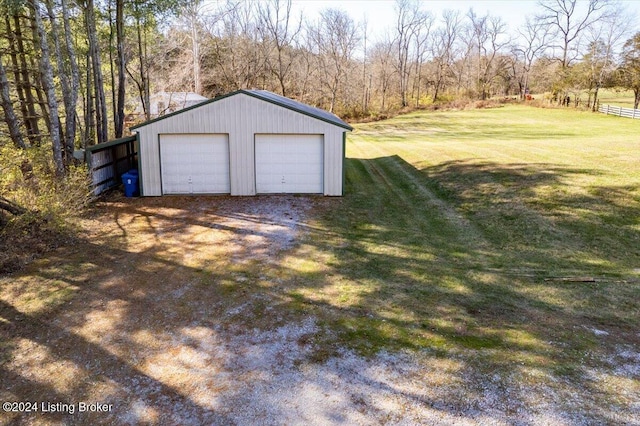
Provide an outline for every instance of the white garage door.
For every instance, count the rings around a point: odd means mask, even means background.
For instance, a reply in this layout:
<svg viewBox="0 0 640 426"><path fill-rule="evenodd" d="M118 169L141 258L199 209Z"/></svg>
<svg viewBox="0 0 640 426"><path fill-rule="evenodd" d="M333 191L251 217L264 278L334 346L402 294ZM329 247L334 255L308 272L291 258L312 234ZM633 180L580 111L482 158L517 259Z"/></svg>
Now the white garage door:
<svg viewBox="0 0 640 426"><path fill-rule="evenodd" d="M230 193L229 162L229 151L228 134L167 134L160 136L160 144L162 187L163 194L207 194Z"/></svg>
<svg viewBox="0 0 640 426"><path fill-rule="evenodd" d="M256 193L323 193L323 135L269 134L257 135L255 137L256 187Z"/></svg>

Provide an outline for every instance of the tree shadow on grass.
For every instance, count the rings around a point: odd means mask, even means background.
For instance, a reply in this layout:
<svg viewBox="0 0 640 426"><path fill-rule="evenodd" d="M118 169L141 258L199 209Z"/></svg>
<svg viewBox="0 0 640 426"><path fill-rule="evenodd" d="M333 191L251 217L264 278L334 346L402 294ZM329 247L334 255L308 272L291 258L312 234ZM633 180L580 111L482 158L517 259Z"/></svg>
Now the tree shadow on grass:
<svg viewBox="0 0 640 426"><path fill-rule="evenodd" d="M602 412L598 402L605 400L624 411L631 409L620 396L621 389L602 390L585 371L591 368L611 372L609 362L621 346L638 344L636 315L640 293L637 278L627 276L635 260L637 233L632 230L618 230L615 239L599 222L634 224L640 213L638 203L618 205L595 195L573 194L570 179L591 171L546 164L507 164L452 162L419 171L397 156L367 160L347 159L347 193L337 209L333 204L322 216L319 225L307 231L320 253L330 253L322 279L311 273L292 292L301 310L326 311L329 324L342 337L337 341L369 356L383 348L410 349L435 356L464 360L469 391L466 395L482 407L483 386L493 386L506 408L524 406L530 390L541 384L559 395L579 395L579 403L555 406L589 421L609 423L616 419L615 410ZM599 192L628 194L626 187L597 188ZM561 213L579 207L585 212L568 218ZM585 284L579 278L585 275L599 279ZM542 374L537 380L528 376L532 370Z"/></svg>
<svg viewBox="0 0 640 426"><path fill-rule="evenodd" d="M264 390L283 389L278 375L305 377L288 357L292 352L271 346L267 339L280 339L288 325L303 324L310 316L318 320L311 337L295 336L283 342L290 348L304 347L292 359L304 365L314 361L321 370L340 377L340 365L345 348L374 359L380 350L409 350L433 359L450 360L461 367L451 379L460 381L429 397L419 391L391 387L373 375L354 371L357 392L369 404L367 397L380 389L453 416L476 419L485 408L494 410L490 417L499 420L526 405L528 388L515 386L525 369L533 369L546 378L539 381L562 395L581 395L578 404L568 407L567 412L589 411L589 420L610 424L612 410L596 413L590 399L616 400L616 391L597 391L597 384L581 376L582 363L587 354L605 354L630 336L638 322L629 314L608 309L608 317L587 305L607 293L616 294L607 303L626 302L631 310L637 309L637 286L624 292L610 282L590 284L547 282L542 279L549 271L597 271L579 259L569 259L560 265L546 265L540 258L554 253L553 246L539 245L533 247L540 257L520 257L521 263L506 268L501 265L519 257L504 248L482 221L464 209L462 193L443 169L438 177L421 173L396 156L374 160L347 160L347 195L343 199L312 199L317 210L296 226L303 230L306 237L291 247L269 254L269 257L234 263L224 252L194 263L184 261L192 253L205 253L212 243L196 239L192 230L218 232L227 236L218 243L224 247L249 236L263 241L252 248L278 240L274 230L249 229L270 217L254 213L253 203L211 198L212 205L220 201L238 209L226 210L226 217L247 225L216 222L223 216L214 210L202 213L198 198L134 200L112 209L116 226L97 241L82 241L74 248L58 251L15 278L27 282L16 290L27 290L34 282L50 289L56 286L71 293L61 298L51 298L50 306L29 311L3 301L0 307L4 340L14 342L1 350L15 357L24 339L47 353L46 373L55 375L56 362L71 363L80 376L75 384L30 386L30 381L49 382L15 370L15 364L4 362L0 373L12 399L68 398L76 402L107 382L118 412L109 417L89 416L91 423L154 421L135 414L142 407L166 416L174 423L233 423L235 417L226 417L206 402L222 396L228 411L249 410L258 414L261 406L247 396L249 390L262 383ZM239 364L263 357L263 363L281 364L290 370L279 372L261 364L252 376ZM236 387L223 388L227 376L239 372L259 379L253 382L248 377L233 382ZM329 403L322 406L327 419L347 418ZM538 182L561 182L565 175L560 169ZM585 326L596 327L608 332L611 337L598 339ZM582 297L586 304L566 306L566 301ZM498 402L486 405L489 386ZM178 371L157 372L168 364ZM200 394L195 384L212 390ZM516 183L522 179L505 171ZM518 249L511 239L503 244ZM553 389L554 379L564 384ZM480 199L470 204L479 209ZM601 366L595 358L589 365Z"/></svg>
<svg viewBox="0 0 640 426"><path fill-rule="evenodd" d="M570 168L552 164L500 164L488 162L454 161L421 170L428 178L424 181L456 208L463 212L481 229L485 237L495 245L512 252L514 256L506 256L511 262L526 258L531 267L543 270L552 268L600 273L624 274L640 262L637 226L640 222L640 195L637 185L606 186L575 183L576 179L585 178L590 179L601 172L588 169Z"/></svg>

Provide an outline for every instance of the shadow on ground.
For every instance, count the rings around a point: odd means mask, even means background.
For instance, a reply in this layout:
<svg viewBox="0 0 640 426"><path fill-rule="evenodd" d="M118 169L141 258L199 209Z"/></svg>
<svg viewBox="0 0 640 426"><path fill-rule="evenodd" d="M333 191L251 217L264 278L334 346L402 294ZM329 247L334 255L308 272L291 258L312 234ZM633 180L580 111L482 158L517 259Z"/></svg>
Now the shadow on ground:
<svg viewBox="0 0 640 426"><path fill-rule="evenodd" d="M36 423L41 419L88 424L208 424L408 421L436 423L621 423L633 418L640 389L640 357L637 353L639 284L629 273L637 257L638 188L593 188L589 194L573 195L562 190L573 177L586 172L557 166L453 162L420 171L396 156L369 160L347 159L346 197L339 199L308 197L174 197L126 200L116 197L101 204L84 225L88 233L76 246L59 249L20 272L0 278L0 381L6 385L0 394L5 401L105 402L115 406L109 413L35 413L24 415L2 413L7 422ZM587 275L592 281L563 280Z"/></svg>

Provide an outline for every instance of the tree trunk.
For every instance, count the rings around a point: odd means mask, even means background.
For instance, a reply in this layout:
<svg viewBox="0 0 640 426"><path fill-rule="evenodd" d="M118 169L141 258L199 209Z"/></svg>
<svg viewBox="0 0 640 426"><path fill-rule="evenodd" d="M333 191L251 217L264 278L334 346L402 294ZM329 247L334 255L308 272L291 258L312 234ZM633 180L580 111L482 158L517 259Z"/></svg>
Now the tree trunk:
<svg viewBox="0 0 640 426"><path fill-rule="evenodd" d="M117 98L116 91L117 89L115 73L114 44L114 33L113 2L112 0L108 0L107 5L108 9L107 11L109 18L109 37L108 46L109 66L109 70L111 93L111 108L114 124L114 132L117 133Z"/></svg>
<svg viewBox="0 0 640 426"><path fill-rule="evenodd" d="M331 96L330 107L329 112L334 113L335 104L336 104L338 85L338 78L336 77L333 82L331 89Z"/></svg>
<svg viewBox="0 0 640 426"><path fill-rule="evenodd" d="M115 124L115 134L116 138L122 137L124 130L124 121L125 87L125 69L126 59L124 49L125 32L124 25L124 0L116 0L116 32L117 54L116 61L118 76L118 87L116 113L114 118Z"/></svg>
<svg viewBox="0 0 640 426"><path fill-rule="evenodd" d="M14 111L10 97L9 84L6 75L5 69L0 58L0 100L4 113L5 122L7 123L12 141L17 148L26 149L26 146L22 137L19 126L19 123Z"/></svg>
<svg viewBox="0 0 640 426"><path fill-rule="evenodd" d="M42 53L40 61L42 84L47 96L47 102L50 114L50 137L52 142L53 156L56 171L56 175L60 177L64 175L65 171L64 167L60 134L60 125L58 113L58 106L56 97L52 66L50 60L50 52L46 37L43 23L39 11L37 0L31 0L33 14L36 29Z"/></svg>
<svg viewBox="0 0 640 426"><path fill-rule="evenodd" d="M418 108L420 104L420 98L421 72L421 64L420 60L419 60L416 66L416 70L417 76L416 75L417 80L416 89L416 105L415 103L416 108Z"/></svg>
<svg viewBox="0 0 640 426"><path fill-rule="evenodd" d="M596 112L597 108L598 96L599 89L599 85L596 85L593 98L592 112Z"/></svg>
<svg viewBox="0 0 640 426"><path fill-rule="evenodd" d="M64 60L62 56L62 52L60 47L59 38L60 33L54 12L51 0L46 0L46 5L53 34L54 45L58 75L62 91L65 113L65 121L74 120L75 113L74 112L75 107L72 103L70 86L68 74L64 68ZM75 149L73 138L69 141L66 137L64 140L64 161L66 165L71 164L74 160L73 154Z"/></svg>
<svg viewBox="0 0 640 426"><path fill-rule="evenodd" d="M145 100L147 105L151 105L150 96L150 86L149 67L147 61L148 57L148 53L147 36L145 30L144 37L144 47L145 69L145 74L144 72L145 80Z"/></svg>
<svg viewBox="0 0 640 426"><path fill-rule="evenodd" d="M86 84L84 89L85 93L85 109L84 113L85 123L85 129L83 141L84 141L83 146L86 150L87 146L93 145L95 139L94 100L91 89L93 85L92 78L91 62L90 53L87 51L86 62Z"/></svg>
<svg viewBox="0 0 640 426"><path fill-rule="evenodd" d="M41 111L41 115L45 122L47 129L51 129L51 120L50 113L45 95L43 92L44 85L42 71L40 61L36 61L35 55L29 55L28 57L32 71L34 69L35 79L39 83L32 86L35 91L38 101L38 105ZM37 26L34 20L36 18L32 18L32 22L29 24L32 31L34 48L37 49L41 44L41 38L38 33ZM31 0L32 4L37 0Z"/></svg>
<svg viewBox="0 0 640 426"><path fill-rule="evenodd" d="M139 13L136 13L136 22L137 44L139 67L136 71L137 77L127 68L124 68L134 82L138 90L140 100L146 120L150 120L151 116L150 107L150 94L147 77L148 75L145 69L146 48L143 46L142 25L140 20Z"/></svg>
<svg viewBox="0 0 640 426"><path fill-rule="evenodd" d="M63 16L64 31L65 39L65 45L68 57L71 74L69 98L69 109L67 113L65 124L65 145L68 147L75 147L76 131L77 120L76 113L79 85L79 72L77 59L71 36L72 34L69 19L69 12L67 6L66 0L61 0L61 4Z"/></svg>
<svg viewBox="0 0 640 426"><path fill-rule="evenodd" d="M18 15L14 15L13 20L14 20L16 45L20 62L20 71L22 76L21 81L23 85L27 111L28 111L29 128L31 132L29 139L33 145L39 146L41 142L41 136L39 128L38 117L35 106L36 102L33 96L31 81L25 50L21 28L22 24Z"/></svg>
<svg viewBox="0 0 640 426"><path fill-rule="evenodd" d="M193 70L194 88L194 92L200 95L202 90L201 75L201 69L200 58L201 54L200 49L200 42L198 30L197 25L195 18L192 18L191 25L192 49L193 63L192 61Z"/></svg>
<svg viewBox="0 0 640 426"><path fill-rule="evenodd" d="M27 136L31 144L35 144L31 138L33 137L33 132L31 128L31 122L26 104L24 89L24 86L21 80L21 74L18 62L15 36L12 30L9 15L5 15L5 20L7 35L9 43L9 53L13 70L13 74L15 82L15 87L18 98L23 121L25 127L27 132Z"/></svg>
<svg viewBox="0 0 640 426"><path fill-rule="evenodd" d="M386 84L383 84L382 93L382 95L381 110L385 111L386 93Z"/></svg>
<svg viewBox="0 0 640 426"><path fill-rule="evenodd" d="M93 72L94 92L96 107L95 111L97 136L97 143L103 143L107 141L108 137L107 111L104 90L104 81L101 68L101 63L96 31L94 3L93 0L87 0L85 7L85 14L90 54Z"/></svg>

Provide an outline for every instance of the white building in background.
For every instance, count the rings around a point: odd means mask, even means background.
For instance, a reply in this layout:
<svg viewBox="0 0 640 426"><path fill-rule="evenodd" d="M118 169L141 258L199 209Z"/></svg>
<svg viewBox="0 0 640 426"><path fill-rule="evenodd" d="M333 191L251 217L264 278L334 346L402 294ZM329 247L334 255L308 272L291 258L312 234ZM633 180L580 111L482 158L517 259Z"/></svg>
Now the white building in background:
<svg viewBox="0 0 640 426"><path fill-rule="evenodd" d="M196 105L209 99L205 97L191 92L158 92L150 96L150 114L152 118L155 118L161 116L186 108ZM144 114L141 102L139 103L134 112L138 115Z"/></svg>

